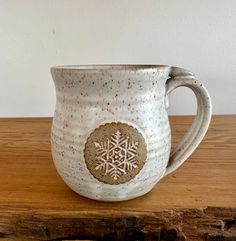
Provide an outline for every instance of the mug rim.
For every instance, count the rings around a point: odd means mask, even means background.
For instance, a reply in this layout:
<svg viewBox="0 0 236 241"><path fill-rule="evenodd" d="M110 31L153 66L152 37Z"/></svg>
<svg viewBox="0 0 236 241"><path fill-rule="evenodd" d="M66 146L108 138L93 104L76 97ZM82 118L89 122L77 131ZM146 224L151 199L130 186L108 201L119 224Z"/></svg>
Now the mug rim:
<svg viewBox="0 0 236 241"><path fill-rule="evenodd" d="M90 65L67 65L55 66L51 67L51 70L57 69L64 70L76 70L87 71L91 71L118 70L150 70L162 68L168 68L172 67L168 65L150 64L100 64L94 64Z"/></svg>

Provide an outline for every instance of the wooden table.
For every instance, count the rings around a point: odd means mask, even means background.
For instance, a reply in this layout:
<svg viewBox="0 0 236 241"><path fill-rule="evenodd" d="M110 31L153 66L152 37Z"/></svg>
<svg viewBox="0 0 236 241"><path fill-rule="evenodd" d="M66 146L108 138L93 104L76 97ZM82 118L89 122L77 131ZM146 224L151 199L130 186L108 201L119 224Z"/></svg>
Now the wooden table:
<svg viewBox="0 0 236 241"><path fill-rule="evenodd" d="M85 239L96 240L185 240L206 240L210 241L217 240L236 240L236 116L214 116L208 133L203 142L185 164L175 172L159 182L149 194L130 201L115 203L104 203L91 200L82 197L70 190L59 177L53 165L50 149L50 138L51 118L0 119L0 240L81 240ZM176 144L192 121L193 117L171 117L173 144Z"/></svg>

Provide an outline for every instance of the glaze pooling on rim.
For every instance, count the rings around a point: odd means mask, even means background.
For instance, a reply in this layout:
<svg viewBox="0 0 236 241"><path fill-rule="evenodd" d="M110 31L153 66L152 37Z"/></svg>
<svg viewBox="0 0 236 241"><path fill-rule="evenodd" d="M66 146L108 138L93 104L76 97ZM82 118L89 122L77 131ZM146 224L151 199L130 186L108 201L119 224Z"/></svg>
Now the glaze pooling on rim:
<svg viewBox="0 0 236 241"><path fill-rule="evenodd" d="M75 191L83 196L102 201L117 201L126 200L140 196L148 192L163 176L166 172L169 161L171 140L169 123L166 108L166 82L170 75L174 79L179 73L191 82L194 77L188 71L184 72L180 69L167 66L151 65L127 65L107 66L101 65L99 66L71 66L53 67L51 71L55 83L57 100L53 122L51 139L53 159L58 172L66 183ZM101 133L94 134L94 130L110 123L121 123L137 130L142 137L137 138L132 131L123 132L118 128L110 129L108 139L130 138L133 142L133 149L129 149L132 153L134 164L133 170L139 168L136 174L128 177L128 173L122 182L111 183L111 179L106 179L110 169L96 173L88 168L96 168L98 159L94 152L107 143ZM137 153L140 143L145 143L145 158L137 159ZM117 164L119 158L125 158L120 149L114 152L114 160L115 166L124 164ZM93 132L96 144L91 142L90 147L86 149L86 144ZM172 159L172 167L176 169L183 161ZM86 161L85 155L90 156L89 165ZM202 133L207 130L206 126L202 129ZM139 160L142 165L138 166ZM106 147L103 151L107 151Z"/></svg>

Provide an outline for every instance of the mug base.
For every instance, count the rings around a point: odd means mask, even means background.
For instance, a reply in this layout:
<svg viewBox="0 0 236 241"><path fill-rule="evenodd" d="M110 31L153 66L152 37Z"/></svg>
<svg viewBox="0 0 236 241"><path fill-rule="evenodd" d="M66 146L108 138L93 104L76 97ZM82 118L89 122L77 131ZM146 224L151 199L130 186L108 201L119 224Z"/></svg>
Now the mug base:
<svg viewBox="0 0 236 241"><path fill-rule="evenodd" d="M154 185L139 192L137 192L133 195L126 195L117 197L113 196L108 197L96 196L87 194L89 193L84 193L76 191L75 188L74 188L70 186L68 187L71 189L76 193L86 198L94 200L101 202L118 202L131 200L142 196L150 192L156 184L156 182Z"/></svg>

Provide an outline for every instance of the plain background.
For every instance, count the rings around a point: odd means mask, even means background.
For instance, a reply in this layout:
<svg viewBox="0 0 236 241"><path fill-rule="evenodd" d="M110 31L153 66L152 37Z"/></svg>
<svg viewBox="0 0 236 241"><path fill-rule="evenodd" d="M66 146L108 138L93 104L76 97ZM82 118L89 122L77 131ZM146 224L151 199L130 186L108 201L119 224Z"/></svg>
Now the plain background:
<svg viewBox="0 0 236 241"><path fill-rule="evenodd" d="M212 97L214 114L236 114L236 0L119 0L21 0L0 0L0 117L53 116L55 101L55 91L49 68L54 65L77 64L119 64L123 63L138 64L165 64L183 67L191 70L208 89ZM195 99L191 91L181 87L172 94L170 104L170 114L194 114L196 110Z"/></svg>

